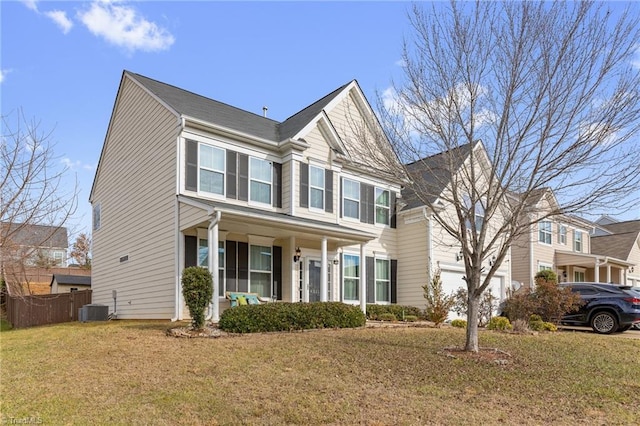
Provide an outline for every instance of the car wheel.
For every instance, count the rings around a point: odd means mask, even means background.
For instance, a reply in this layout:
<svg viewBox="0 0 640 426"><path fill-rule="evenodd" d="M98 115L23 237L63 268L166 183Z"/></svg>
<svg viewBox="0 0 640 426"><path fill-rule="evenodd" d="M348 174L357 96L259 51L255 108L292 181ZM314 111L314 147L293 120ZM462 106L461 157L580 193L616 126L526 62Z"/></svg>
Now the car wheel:
<svg viewBox="0 0 640 426"><path fill-rule="evenodd" d="M618 325L617 320L614 314L604 311L594 313L591 319L591 326L594 331L601 334L610 334L618 329Z"/></svg>
<svg viewBox="0 0 640 426"><path fill-rule="evenodd" d="M630 329L632 326L630 323L629 325L621 326L619 326L618 330L617 328L617 332L624 332Z"/></svg>

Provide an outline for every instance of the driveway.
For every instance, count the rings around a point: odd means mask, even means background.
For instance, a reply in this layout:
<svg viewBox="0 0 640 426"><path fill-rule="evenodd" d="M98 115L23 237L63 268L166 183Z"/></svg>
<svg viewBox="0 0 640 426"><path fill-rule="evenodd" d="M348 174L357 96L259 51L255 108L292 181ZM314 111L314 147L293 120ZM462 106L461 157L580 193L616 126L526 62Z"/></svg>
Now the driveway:
<svg viewBox="0 0 640 426"><path fill-rule="evenodd" d="M640 340L640 330L633 329L622 333L615 333L608 335L603 335L606 336L636 339ZM592 333L597 334L589 327L567 326L562 325L557 328L561 331L568 332L579 332Z"/></svg>

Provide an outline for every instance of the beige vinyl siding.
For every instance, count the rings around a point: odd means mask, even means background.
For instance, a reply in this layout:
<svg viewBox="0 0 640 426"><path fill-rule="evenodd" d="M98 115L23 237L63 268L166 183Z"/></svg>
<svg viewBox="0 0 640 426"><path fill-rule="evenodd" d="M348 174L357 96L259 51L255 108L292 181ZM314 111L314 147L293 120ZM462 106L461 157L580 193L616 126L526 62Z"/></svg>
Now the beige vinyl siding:
<svg viewBox="0 0 640 426"><path fill-rule="evenodd" d="M399 246L397 281L397 303L401 305L409 305L424 308L424 299L422 286L426 284L427 278L428 259L427 256L428 235L427 223L424 218L412 218L411 223L407 223L408 217L402 215L398 217L398 241L402 242Z"/></svg>
<svg viewBox="0 0 640 426"><path fill-rule="evenodd" d="M180 208L179 212L180 218L180 230L184 230L196 226L206 221L207 225L210 218L204 209L192 206L184 203L180 203Z"/></svg>
<svg viewBox="0 0 640 426"><path fill-rule="evenodd" d="M529 234L517 236L511 248L511 257L512 255L511 270L513 280L517 281L526 285L529 285L533 274L530 269L530 257L531 249L530 238Z"/></svg>
<svg viewBox="0 0 640 426"><path fill-rule="evenodd" d="M331 159L331 150L328 144L316 125L306 136L305 134L304 138L310 146L304 153L305 157L312 158L321 162L329 163Z"/></svg>
<svg viewBox="0 0 640 426"><path fill-rule="evenodd" d="M176 276L175 265L176 246L175 235L175 207L177 118L126 77L120 90L102 157L92 201L101 205L101 228L93 233L93 256L92 275L93 303L108 304L113 311L112 290L117 290L118 318L172 318L174 313ZM128 261L120 262L121 256L128 256Z"/></svg>
<svg viewBox="0 0 640 426"><path fill-rule="evenodd" d="M292 161L288 161L283 163L282 168L282 212L289 212L291 207L292 199L293 192L291 186Z"/></svg>

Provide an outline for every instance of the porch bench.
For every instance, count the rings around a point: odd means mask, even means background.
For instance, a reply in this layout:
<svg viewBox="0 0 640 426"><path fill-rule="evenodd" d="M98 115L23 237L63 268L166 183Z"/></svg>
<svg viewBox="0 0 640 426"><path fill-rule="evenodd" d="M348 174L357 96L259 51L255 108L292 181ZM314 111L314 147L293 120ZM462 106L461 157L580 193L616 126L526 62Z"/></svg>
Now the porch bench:
<svg viewBox="0 0 640 426"><path fill-rule="evenodd" d="M257 293L243 292L228 292L228 290L225 294L226 299L230 300L230 307L233 307L241 305L254 305L266 303L272 300L271 299L262 297Z"/></svg>

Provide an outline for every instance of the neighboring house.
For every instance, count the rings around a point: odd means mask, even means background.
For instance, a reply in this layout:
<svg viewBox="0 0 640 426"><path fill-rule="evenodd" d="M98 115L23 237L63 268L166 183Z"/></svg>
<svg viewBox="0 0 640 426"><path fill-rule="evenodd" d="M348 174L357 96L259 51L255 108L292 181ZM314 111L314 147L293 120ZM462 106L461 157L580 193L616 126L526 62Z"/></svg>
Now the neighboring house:
<svg viewBox="0 0 640 426"><path fill-rule="evenodd" d="M396 199L400 194L400 182L383 176L366 162L352 125L359 123L372 133L379 134L378 122L357 81L351 81L282 122L272 120L125 70L121 80L90 197L93 210L93 247L92 280L93 302L112 305L117 296L118 318L185 318L189 315L182 296L180 279L183 267L216 265L211 316L215 322L228 303L224 300L225 291L248 291L285 301L341 301L360 305L364 311L366 303L393 303L397 301L400 246L396 226Z"/></svg>
<svg viewBox="0 0 640 426"><path fill-rule="evenodd" d="M447 233L433 216L433 212L411 191L404 189L401 202L405 204L398 212L398 240L403 242L399 246L398 269L398 288L397 303L405 305L413 305L423 308L425 304L423 286L430 280L434 271L440 270L444 291L449 294L461 287L466 289L464 262L460 253L461 249L460 243ZM442 206L441 213L443 217L455 217L453 206L441 201L444 193L453 190L452 183L433 175L440 170L444 170L451 160L459 179L464 179L465 169L470 167L469 156L472 148L475 152L475 156L488 164L489 159L482 143L478 142L472 145L467 144L446 153L440 153L406 166L409 173L422 179L422 188L428 188L430 205ZM489 289L494 297L501 300L506 297L506 292L511 282L510 261L508 255L493 277ZM477 167L478 184L488 185L490 167ZM474 223L467 226L477 226L485 219L479 209ZM489 259L486 266L487 271L493 261ZM445 170L441 175L446 176L451 174ZM496 214L503 214L509 206L505 206L505 210Z"/></svg>
<svg viewBox="0 0 640 426"><path fill-rule="evenodd" d="M625 272L630 265L627 261L618 257L596 254L592 249L591 233L594 226L592 222L573 216L558 213L561 209L551 189L541 189L532 194L527 210L531 220L542 219L530 227L530 232L517 237L512 246L512 279L531 289L534 285L534 277L537 272L544 270L553 270L558 276L559 282L610 282L619 284L624 282Z"/></svg>
<svg viewBox="0 0 640 426"><path fill-rule="evenodd" d="M592 253L602 256L605 259L620 259L627 262L627 268L621 271L611 271L614 276L616 272L623 275L623 279L619 282L629 285L636 286L640 286L640 220L634 220L619 222L612 220L606 216L596 221L596 226L591 237ZM608 268L612 265L606 262L600 268Z"/></svg>
<svg viewBox="0 0 640 426"><path fill-rule="evenodd" d="M66 293L74 291L88 290L91 289L91 276L72 275L53 274L50 285L52 294L62 293Z"/></svg>
<svg viewBox="0 0 640 426"><path fill-rule="evenodd" d="M67 229L63 227L3 222L0 229L0 263L2 277L7 281L9 293L14 295L37 294L48 294L50 290L51 268L65 268L67 261L68 240Z"/></svg>

